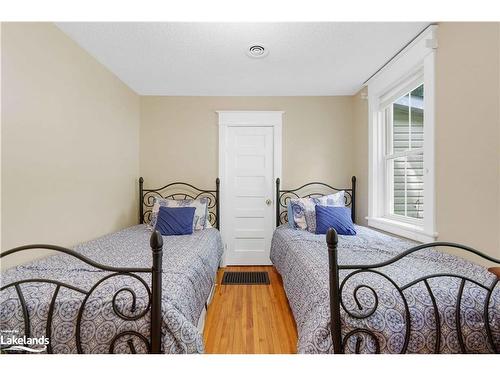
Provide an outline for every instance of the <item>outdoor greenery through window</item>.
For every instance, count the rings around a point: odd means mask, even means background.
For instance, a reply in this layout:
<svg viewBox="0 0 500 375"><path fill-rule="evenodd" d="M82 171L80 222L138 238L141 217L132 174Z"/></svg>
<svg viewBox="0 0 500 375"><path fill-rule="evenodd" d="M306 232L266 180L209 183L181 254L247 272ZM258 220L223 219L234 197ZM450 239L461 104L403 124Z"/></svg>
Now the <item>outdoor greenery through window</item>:
<svg viewBox="0 0 500 375"><path fill-rule="evenodd" d="M387 138L385 155L387 172L389 214L402 216L408 218L423 219L423 197L424 187L423 177L424 171L423 167L424 155L423 145L424 113L424 85L422 84L396 100L386 110L386 130Z"/></svg>

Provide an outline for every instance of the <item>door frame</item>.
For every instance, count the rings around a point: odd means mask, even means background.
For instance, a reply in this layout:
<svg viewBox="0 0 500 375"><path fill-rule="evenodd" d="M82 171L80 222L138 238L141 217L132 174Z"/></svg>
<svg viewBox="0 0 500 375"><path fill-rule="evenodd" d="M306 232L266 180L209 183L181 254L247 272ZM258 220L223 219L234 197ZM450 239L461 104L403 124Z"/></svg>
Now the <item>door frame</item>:
<svg viewBox="0 0 500 375"><path fill-rule="evenodd" d="M223 265L226 266L227 245L226 238L227 234L225 230L224 222L227 217L227 203L229 198L227 194L226 183L226 166L225 147L227 139L228 127L273 127L273 179L272 183L274 192L274 182L277 178L281 178L282 168L282 119L284 111L233 111L217 111L219 122L219 137L218 150L219 158L218 173L221 185L220 194L221 217L219 223L219 228L222 238L224 246ZM275 204L277 204L273 193L272 200L272 204L273 212L275 212ZM276 216L272 214L273 228L276 227Z"/></svg>

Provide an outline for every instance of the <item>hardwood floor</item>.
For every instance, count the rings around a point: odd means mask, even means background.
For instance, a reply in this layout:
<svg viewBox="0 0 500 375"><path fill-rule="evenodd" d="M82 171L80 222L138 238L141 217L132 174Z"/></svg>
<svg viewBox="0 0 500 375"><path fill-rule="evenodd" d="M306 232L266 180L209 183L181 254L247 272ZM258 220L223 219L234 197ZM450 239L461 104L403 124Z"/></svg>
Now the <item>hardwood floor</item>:
<svg viewBox="0 0 500 375"><path fill-rule="evenodd" d="M217 284L214 297L208 309L204 331L205 349L206 353L229 354L263 354L296 353L297 329L282 284L281 278L273 266L253 266L251 267L228 267L220 269L217 278ZM220 285L224 270L233 271L268 271L271 285Z"/></svg>

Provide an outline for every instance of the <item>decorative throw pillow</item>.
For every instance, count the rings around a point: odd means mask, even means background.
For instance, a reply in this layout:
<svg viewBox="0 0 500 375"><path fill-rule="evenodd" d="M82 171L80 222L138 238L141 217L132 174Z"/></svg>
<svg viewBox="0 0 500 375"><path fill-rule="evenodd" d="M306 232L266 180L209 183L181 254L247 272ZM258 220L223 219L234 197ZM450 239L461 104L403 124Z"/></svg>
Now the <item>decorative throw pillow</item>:
<svg viewBox="0 0 500 375"><path fill-rule="evenodd" d="M164 236L177 235L187 235L193 233L193 220L195 212L195 207L178 207L174 208L166 207L159 207L155 228Z"/></svg>
<svg viewBox="0 0 500 375"><path fill-rule="evenodd" d="M315 209L316 205L345 207L345 200L344 191L340 191L336 193L316 198L304 198L290 199L288 212L289 222L292 217L293 219L291 225L292 228L296 228L306 230L314 234L316 230L316 216Z"/></svg>
<svg viewBox="0 0 500 375"><path fill-rule="evenodd" d="M316 203L314 202L313 198L299 198L295 199L290 199L291 216L293 219L293 227L303 230L309 230L309 226L313 226L315 230L315 217L313 217L315 213L314 208Z"/></svg>
<svg viewBox="0 0 500 375"><path fill-rule="evenodd" d="M328 206L343 207L345 206L345 190L344 192L343 190L336 193L324 196L318 198L314 198L317 200L317 204L324 206Z"/></svg>
<svg viewBox="0 0 500 375"><path fill-rule="evenodd" d="M151 216L151 220L150 224L152 228L155 228L158 214L160 207L168 207L172 208L179 207L194 207L195 211L193 221L193 230L197 231L200 230L205 229L207 220L208 208L208 198L204 197L195 200L191 199L186 199L180 200L159 198L155 198L155 202L153 206Z"/></svg>
<svg viewBox="0 0 500 375"><path fill-rule="evenodd" d="M290 201L288 201L287 206L287 219L289 227L293 229L295 228L294 222L292 209Z"/></svg>
<svg viewBox="0 0 500 375"><path fill-rule="evenodd" d="M322 206L318 205L316 208L316 234L326 234L327 230L332 227L336 230L339 235L357 235L351 217L351 212L350 208L346 207Z"/></svg>
<svg viewBox="0 0 500 375"><path fill-rule="evenodd" d="M209 229L213 228L212 225L209 220L209 217L207 216L205 227L205 229Z"/></svg>

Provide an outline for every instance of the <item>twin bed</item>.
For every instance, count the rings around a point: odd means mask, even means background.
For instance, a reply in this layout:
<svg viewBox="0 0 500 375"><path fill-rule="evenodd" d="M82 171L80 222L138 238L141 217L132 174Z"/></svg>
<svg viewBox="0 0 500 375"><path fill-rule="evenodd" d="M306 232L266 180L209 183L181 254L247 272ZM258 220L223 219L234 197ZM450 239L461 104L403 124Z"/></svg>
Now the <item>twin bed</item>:
<svg viewBox="0 0 500 375"><path fill-rule="evenodd" d="M4 338L6 332L18 337L48 337L47 353L203 353L202 333L204 314L213 292L216 273L222 257L223 247L219 231L219 182L213 190L202 190L186 183L169 184L158 189L145 189L140 178L139 225L79 245L72 250L49 245L24 246L2 253L2 257L33 248L48 248L61 253L2 272L0 325ZM437 246L449 246L473 253L493 262L500 262L465 246L448 243L422 245L356 225L356 236L340 236L331 228L325 236L291 228L287 223L287 203L292 198L321 196L331 191L345 190L345 205L350 207L354 223L355 177L349 189L336 189L324 183L310 183L293 190L282 190L278 179L276 189L276 229L272 239L271 260L283 279L283 284L296 321L299 336L298 353L498 353L500 349L500 286L496 277L484 268L461 258L437 250ZM152 215L155 197L172 199L207 198L211 227L182 236L163 236L147 227ZM7 345L6 352L15 345Z"/></svg>
<svg viewBox="0 0 500 375"><path fill-rule="evenodd" d="M2 253L2 258L26 249L46 248L58 251L60 254L19 266L2 273L0 316L0 328L5 341L10 334L17 337L49 338L46 353L201 353L204 349L202 334L204 316L214 288L216 274L222 257L222 242L219 232L219 183L217 178L215 190L203 190L186 183L172 183L157 189L144 189L142 177L139 181L140 197L140 224L79 245L72 250L49 245L35 245L18 248ZM169 199L197 199L203 197L208 200L208 219L212 227L181 236L162 236L147 226L152 214L154 197ZM14 351L14 345L5 345L4 352ZM37 349L44 345L35 345Z"/></svg>
<svg viewBox="0 0 500 375"><path fill-rule="evenodd" d="M412 241L392 236L355 224L356 235L338 235L334 229L329 229L326 236L292 228L288 225L287 202L292 198L315 197L341 190L345 190L346 206L352 207L352 218L354 223L355 177L349 189L337 189L322 183L310 183L293 190L281 190L277 180L277 228L272 239L271 260L282 277L285 290L297 324L299 353L500 353L500 284L498 278L483 267L437 249L445 246L472 253L495 263L499 261L466 246L442 242L420 245Z"/></svg>

